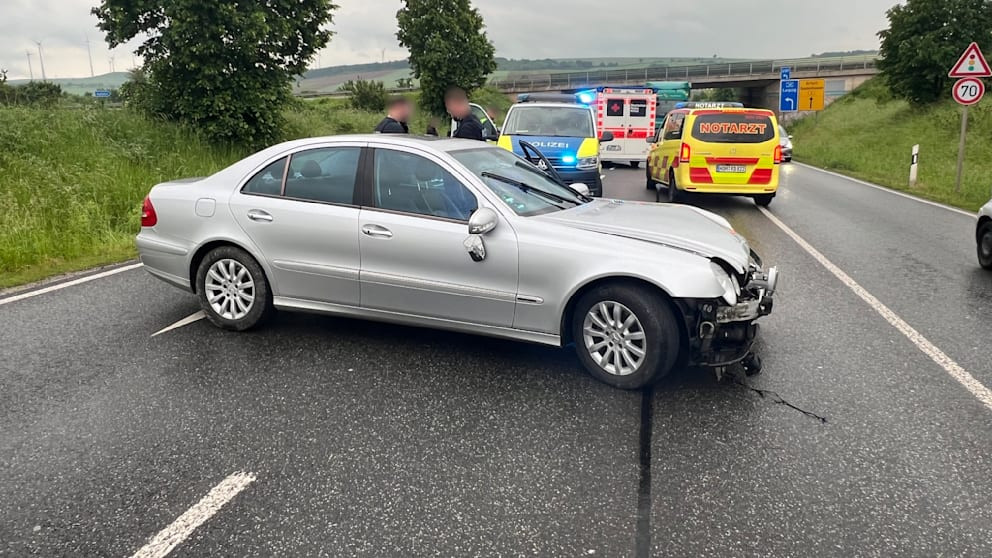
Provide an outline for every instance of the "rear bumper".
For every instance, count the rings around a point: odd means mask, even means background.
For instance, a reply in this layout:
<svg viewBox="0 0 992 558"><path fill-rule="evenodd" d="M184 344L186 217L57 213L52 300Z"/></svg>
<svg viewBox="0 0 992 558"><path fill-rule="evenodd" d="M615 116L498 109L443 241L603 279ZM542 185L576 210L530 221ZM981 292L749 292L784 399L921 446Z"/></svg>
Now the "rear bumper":
<svg viewBox="0 0 992 558"><path fill-rule="evenodd" d="M748 176L736 175L725 178L711 172L705 167L692 167L680 166L676 171L676 182L679 189L684 191L696 193L707 193L731 195L755 195L775 193L779 187L780 165L774 165L771 169L761 168L753 170ZM766 173L762 177L757 173Z"/></svg>

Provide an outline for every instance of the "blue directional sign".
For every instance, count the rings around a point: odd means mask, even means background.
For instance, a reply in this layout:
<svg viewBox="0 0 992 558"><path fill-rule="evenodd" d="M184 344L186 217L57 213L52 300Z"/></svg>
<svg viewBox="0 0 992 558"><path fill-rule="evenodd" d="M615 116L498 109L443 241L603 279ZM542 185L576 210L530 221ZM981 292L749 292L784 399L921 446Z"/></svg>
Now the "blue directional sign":
<svg viewBox="0 0 992 558"><path fill-rule="evenodd" d="M796 112L799 108L799 80L782 80L780 90L780 101L779 112Z"/></svg>
<svg viewBox="0 0 992 558"><path fill-rule="evenodd" d="M780 67L780 80L784 81L791 80L791 67Z"/></svg>
<svg viewBox="0 0 992 558"><path fill-rule="evenodd" d="M94 97L101 98L108 98L111 96L111 92L108 90L96 90L94 93Z"/></svg>

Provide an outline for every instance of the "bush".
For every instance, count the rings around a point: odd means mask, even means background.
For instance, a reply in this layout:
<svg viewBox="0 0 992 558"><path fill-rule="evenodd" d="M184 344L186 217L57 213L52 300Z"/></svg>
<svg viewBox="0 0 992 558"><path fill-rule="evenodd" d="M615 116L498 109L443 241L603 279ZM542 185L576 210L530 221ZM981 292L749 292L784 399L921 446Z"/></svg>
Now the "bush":
<svg viewBox="0 0 992 558"><path fill-rule="evenodd" d="M50 82L33 81L19 86L11 86L5 83L0 83L0 103L10 106L17 105L23 105L49 107L56 105L65 96L60 85Z"/></svg>
<svg viewBox="0 0 992 558"><path fill-rule="evenodd" d="M356 109L379 113L385 109L387 100L387 94L383 83L378 81L370 81L360 79L356 80L350 80L342 85L340 89L348 93L351 105Z"/></svg>

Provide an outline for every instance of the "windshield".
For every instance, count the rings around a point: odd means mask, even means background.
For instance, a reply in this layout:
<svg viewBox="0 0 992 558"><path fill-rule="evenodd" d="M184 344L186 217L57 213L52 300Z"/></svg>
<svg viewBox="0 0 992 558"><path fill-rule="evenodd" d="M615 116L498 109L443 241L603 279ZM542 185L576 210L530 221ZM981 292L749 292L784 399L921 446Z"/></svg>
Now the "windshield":
<svg viewBox="0 0 992 558"><path fill-rule="evenodd" d="M524 136L592 137L596 136L591 112L588 108L577 106L563 106L559 107L543 106L528 106L518 105L511 110L504 125L503 134Z"/></svg>
<svg viewBox="0 0 992 558"><path fill-rule="evenodd" d="M527 161L510 152L500 148L481 148L468 150L451 152L452 156L474 174L478 176L508 206L521 216L530 216L566 209L585 202L573 191L559 184ZM535 191L527 191L504 181L486 175L494 175L521 182L537 190L541 190L559 198L564 198L568 203L559 202L554 199Z"/></svg>

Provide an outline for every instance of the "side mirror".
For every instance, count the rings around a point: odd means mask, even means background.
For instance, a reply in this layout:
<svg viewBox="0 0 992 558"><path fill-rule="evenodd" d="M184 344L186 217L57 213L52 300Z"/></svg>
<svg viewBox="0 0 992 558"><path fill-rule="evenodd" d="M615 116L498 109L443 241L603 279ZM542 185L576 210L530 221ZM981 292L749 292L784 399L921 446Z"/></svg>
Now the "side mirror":
<svg viewBox="0 0 992 558"><path fill-rule="evenodd" d="M652 144L656 143L656 138L653 136L647 136L645 140L647 144Z"/></svg>
<svg viewBox="0 0 992 558"><path fill-rule="evenodd" d="M483 207L476 210L471 216L468 223L468 231L470 235L483 235L493 230L498 225L498 214L492 209Z"/></svg>
<svg viewBox="0 0 992 558"><path fill-rule="evenodd" d="M586 184L582 183L574 183L569 185L569 188L577 192L582 196L590 197L590 189Z"/></svg>
<svg viewBox="0 0 992 558"><path fill-rule="evenodd" d="M489 208L478 208L471 216L469 220L468 227L469 236L464 240L463 245L473 261L478 262L485 260L486 256L486 249L483 235L491 231L497 226L498 220L498 216L496 212Z"/></svg>
<svg viewBox="0 0 992 558"><path fill-rule="evenodd" d="M793 139L793 135L789 134L788 137L788 139L792 140Z"/></svg>
<svg viewBox="0 0 992 558"><path fill-rule="evenodd" d="M614 141L614 134L610 131L603 131L599 140L601 142L609 142Z"/></svg>

